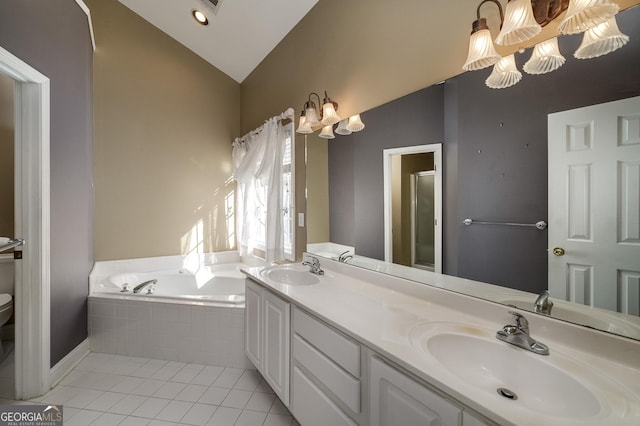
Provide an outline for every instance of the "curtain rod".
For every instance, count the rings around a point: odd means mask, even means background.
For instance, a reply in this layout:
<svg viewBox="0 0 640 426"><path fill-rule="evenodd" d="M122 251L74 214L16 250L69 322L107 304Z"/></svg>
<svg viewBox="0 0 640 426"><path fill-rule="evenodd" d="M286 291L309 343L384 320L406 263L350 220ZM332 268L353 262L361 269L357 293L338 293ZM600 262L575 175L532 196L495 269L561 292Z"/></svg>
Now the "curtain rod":
<svg viewBox="0 0 640 426"><path fill-rule="evenodd" d="M284 112L265 121L262 125L257 128L234 140L233 144L239 143L243 143L246 137L260 133L263 129L266 123L271 120L278 120L289 119L293 120L295 117L295 113L293 108L287 108Z"/></svg>

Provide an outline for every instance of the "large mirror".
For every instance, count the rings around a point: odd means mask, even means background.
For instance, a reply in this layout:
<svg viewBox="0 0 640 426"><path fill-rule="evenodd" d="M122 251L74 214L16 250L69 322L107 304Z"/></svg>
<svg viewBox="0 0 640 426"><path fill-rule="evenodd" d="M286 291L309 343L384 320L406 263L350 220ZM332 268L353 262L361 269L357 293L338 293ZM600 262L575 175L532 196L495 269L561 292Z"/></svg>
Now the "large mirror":
<svg viewBox="0 0 640 426"><path fill-rule="evenodd" d="M582 41L580 36L559 37L560 48L568 61L559 69L546 75L524 75L522 81L509 89L495 90L487 88L484 83L491 69L465 73L360 114L366 130L327 141L310 134L307 140L307 223L307 251L333 259L347 250L346 262L525 309L640 340L640 242L638 238L640 191L640 159L614 160L617 182L625 187L603 192L615 195L605 201L563 193L569 204L586 206L600 215L615 215L618 222L625 213L628 237L624 242L630 261L608 278L597 274L601 269L572 260L571 253L582 249L554 240L559 218L547 200L568 186L584 193L602 180L574 167L551 179L548 155L557 156L548 150L550 115L566 118L561 112L640 96L640 7L633 7L617 15L619 28L631 38L626 46L606 56L582 61L570 57ZM440 171L441 187L440 264L423 267L411 262L411 255L393 256L388 236L405 231L393 230L393 223L406 224L406 212L401 220L389 218L389 187L385 180L384 162L400 164L402 159L387 155L400 148L440 145L442 167ZM640 148L640 113L617 123L625 128L635 156ZM537 298L545 290L551 290L552 310L534 306ZM591 127L569 125L573 136L587 138ZM554 245L568 250L561 267L555 265L561 257L553 254ZM606 263L615 263L617 255L606 252L594 254ZM519 70L530 55L530 51L515 55ZM594 223L585 218L581 224L571 224L592 231ZM585 240L592 238L573 229L568 236ZM620 231L612 228L612 240L621 241ZM560 271L558 278L548 278L553 267ZM600 206L612 202L614 210ZM411 210L419 203L406 203ZM419 175L418 168L409 174ZM543 226L532 226L543 220Z"/></svg>

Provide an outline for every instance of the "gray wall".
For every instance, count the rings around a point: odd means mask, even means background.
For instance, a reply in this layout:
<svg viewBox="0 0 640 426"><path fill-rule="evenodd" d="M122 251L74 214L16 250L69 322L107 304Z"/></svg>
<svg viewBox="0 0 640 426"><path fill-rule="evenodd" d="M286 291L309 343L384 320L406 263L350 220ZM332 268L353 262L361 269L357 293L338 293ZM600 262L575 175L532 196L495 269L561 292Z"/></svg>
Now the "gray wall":
<svg viewBox="0 0 640 426"><path fill-rule="evenodd" d="M640 94L640 7L635 7L617 15L619 28L632 39L624 48L603 57L578 61L571 56L581 42L581 36L559 37L560 48L567 60L562 68L549 74L538 76L524 75L522 81L513 87L501 90L488 89L484 83L492 69L466 73L449 80L443 85L425 89L365 112L362 117L367 126L362 133L337 138L329 144L330 203L344 202L345 194L338 200L333 194L335 187L331 177L344 174L337 160L344 166L351 158L354 176L353 199L356 220L349 221L348 211L333 216L337 206L330 206L331 241L355 246L357 253L380 259L384 257L383 234L382 148L444 142L443 273L535 292L547 287L547 233L527 228L512 228L488 226L463 226L464 219L533 223L547 218L547 114L639 95ZM530 55L529 51L515 56L520 70ZM341 158L343 147L350 145L353 152ZM349 240L348 225L353 226L354 238ZM336 184L348 188L346 179Z"/></svg>
<svg viewBox="0 0 640 426"><path fill-rule="evenodd" d="M630 42L620 50L599 58L584 60L574 59L572 55L582 41L582 35L559 37L559 48L568 61L561 68L551 73L538 76L524 74L522 81L511 88L500 90L488 89L484 83L492 69L462 74L455 78L457 100L458 174L458 211L455 220L458 230L459 263L457 272L459 276L498 284L536 293L547 288L547 233L528 228L516 228L485 226L463 226L464 218L531 223L547 219L547 114L639 95L640 89L640 7L635 7L617 15L620 30L631 37ZM530 55L530 51L515 56L519 70Z"/></svg>
<svg viewBox="0 0 640 426"><path fill-rule="evenodd" d="M55 364L87 337L87 313L88 275L93 263L93 199L92 180L93 176L92 125L92 49L87 18L74 0L43 1L39 0L0 0L0 45L48 77L51 82L51 366Z"/></svg>

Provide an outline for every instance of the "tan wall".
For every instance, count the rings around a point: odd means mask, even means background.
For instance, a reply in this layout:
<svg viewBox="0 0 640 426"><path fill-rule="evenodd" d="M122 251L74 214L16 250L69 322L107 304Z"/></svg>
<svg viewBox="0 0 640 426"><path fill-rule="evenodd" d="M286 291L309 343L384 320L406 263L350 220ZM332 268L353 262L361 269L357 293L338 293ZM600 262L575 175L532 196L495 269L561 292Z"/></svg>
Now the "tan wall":
<svg viewBox="0 0 640 426"><path fill-rule="evenodd" d="M9 237L14 237L14 123L14 80L0 73L0 236Z"/></svg>
<svg viewBox="0 0 640 426"><path fill-rule="evenodd" d="M235 186L231 181L231 142L240 132L240 85L132 12L116 0L85 0L91 10L97 46L94 57L95 185L95 260L102 260L184 254L197 244L206 252L235 248L232 230L227 229L225 200L232 195Z"/></svg>
<svg viewBox="0 0 640 426"><path fill-rule="evenodd" d="M316 161L309 162L306 169L307 185L307 223L311 223L314 225L308 228L307 239L307 243L318 243L330 241L328 174L328 143L326 139L321 139L314 134L307 137L306 146L307 158L312 158ZM300 139L304 139L303 135Z"/></svg>

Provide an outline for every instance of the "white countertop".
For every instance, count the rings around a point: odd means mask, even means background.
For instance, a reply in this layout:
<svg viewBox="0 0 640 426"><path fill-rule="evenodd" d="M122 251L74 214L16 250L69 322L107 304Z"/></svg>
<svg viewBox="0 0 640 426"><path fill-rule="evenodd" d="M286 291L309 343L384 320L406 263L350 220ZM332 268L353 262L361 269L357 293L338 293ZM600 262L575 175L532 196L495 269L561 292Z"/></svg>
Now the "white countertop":
<svg viewBox="0 0 640 426"><path fill-rule="evenodd" d="M591 390L597 395L605 397L610 403L610 408L595 416L584 418L565 418L541 414L537 416L524 408L516 401L511 401L486 392L480 392L445 368L431 355L413 345L409 337L410 331L421 324L443 322L469 325L494 333L504 325L513 322L507 307L433 287L326 260L321 263L325 273L316 285L293 286L276 283L260 275L262 267L246 268L245 274L300 307L314 314L364 345L386 357L457 400L500 424L537 425L543 424L575 425L577 420L582 425L640 425L640 342L592 330L522 311L529 321L531 336L548 345L552 353L544 361L550 363L566 358L583 367L580 371L590 371L589 377L606 377L603 383L621 392L610 393L605 387ZM580 382L579 372L566 371Z"/></svg>

